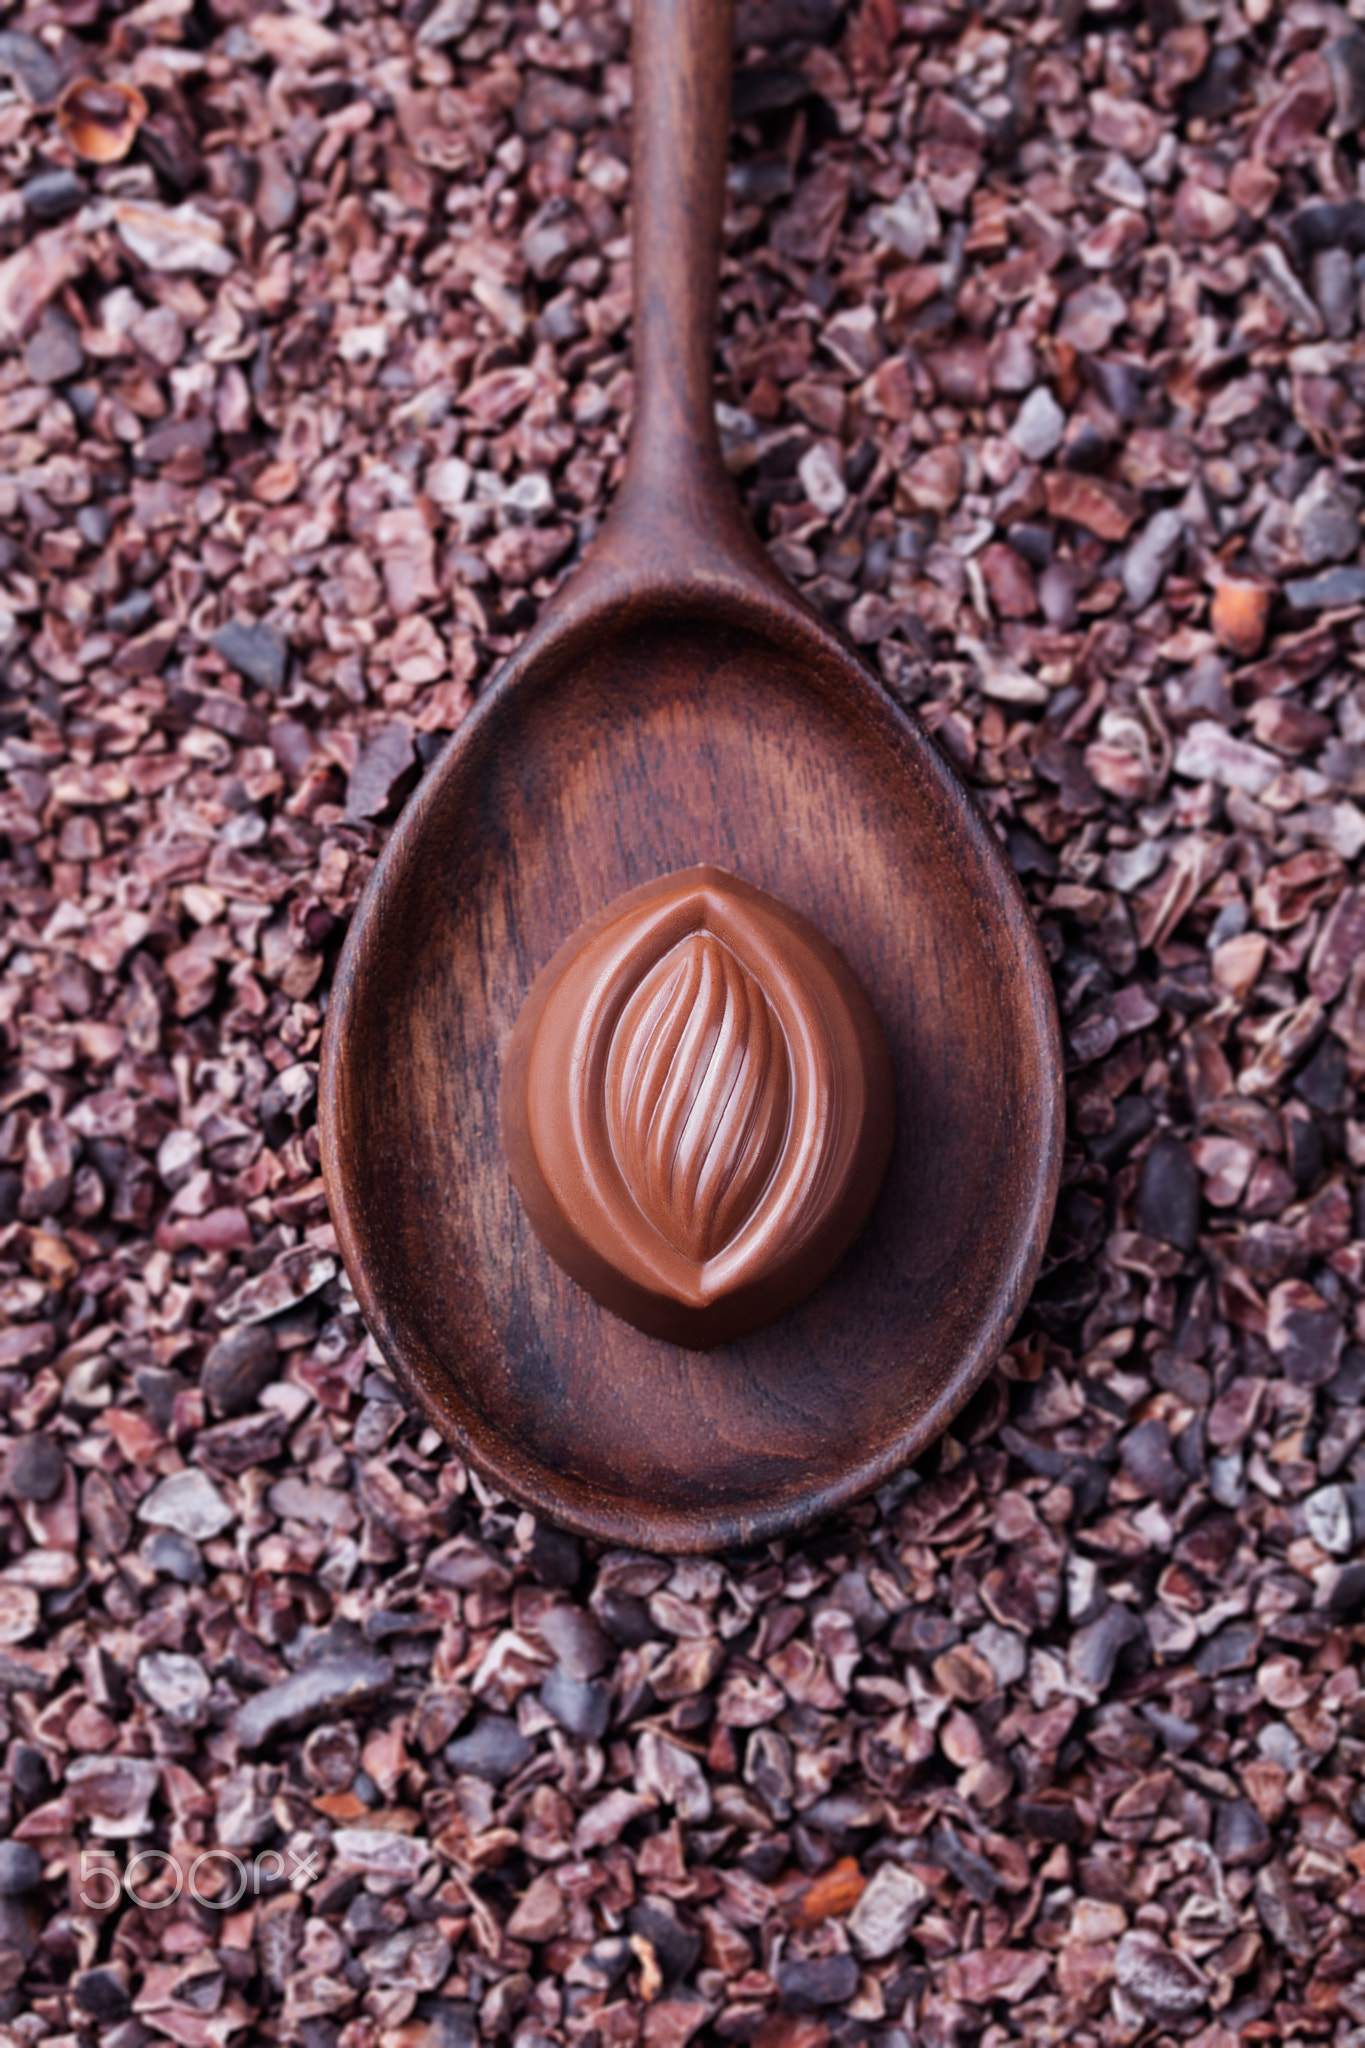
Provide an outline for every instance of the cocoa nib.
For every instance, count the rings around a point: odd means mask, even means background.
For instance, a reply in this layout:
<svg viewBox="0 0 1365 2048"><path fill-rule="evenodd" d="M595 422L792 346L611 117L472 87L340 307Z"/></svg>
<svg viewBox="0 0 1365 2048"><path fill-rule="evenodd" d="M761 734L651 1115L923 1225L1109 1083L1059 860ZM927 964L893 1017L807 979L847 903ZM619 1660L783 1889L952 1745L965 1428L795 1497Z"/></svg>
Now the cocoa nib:
<svg viewBox="0 0 1365 2048"><path fill-rule="evenodd" d="M338 1657L322 1657L304 1664L297 1672L249 1698L236 1712L231 1726L238 1742L246 1750L256 1750L282 1735L295 1733L327 1716L368 1704L382 1695L392 1681L393 1667L385 1660L364 1654Z"/></svg>

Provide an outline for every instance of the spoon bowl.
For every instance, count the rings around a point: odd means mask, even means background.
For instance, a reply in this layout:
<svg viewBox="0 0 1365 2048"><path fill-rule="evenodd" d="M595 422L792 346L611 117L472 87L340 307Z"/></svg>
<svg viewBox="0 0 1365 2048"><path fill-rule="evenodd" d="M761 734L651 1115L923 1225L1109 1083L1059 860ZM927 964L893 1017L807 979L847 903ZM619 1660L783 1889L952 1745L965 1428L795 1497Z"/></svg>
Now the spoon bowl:
<svg viewBox="0 0 1365 2048"><path fill-rule="evenodd" d="M1051 1211L1060 1156L1052 996L1026 907L991 834L943 759L821 626L762 601L638 593L609 629L590 588L480 705L450 756L400 821L343 961L328 1030L348 1055L328 1060L324 1101L333 1214L367 1320L406 1384L447 1437L508 1492L560 1522L611 1541L680 1551L768 1539L855 1498L921 1452L981 1382L1026 1300ZM897 1083L895 1145L871 1222L830 1280L778 1323L711 1353L685 1351L630 1328L576 1286L542 1247L511 1187L498 1135L501 1065L525 992L570 931L626 890L699 861L722 867L776 895L834 940L868 995L886 1033Z"/></svg>

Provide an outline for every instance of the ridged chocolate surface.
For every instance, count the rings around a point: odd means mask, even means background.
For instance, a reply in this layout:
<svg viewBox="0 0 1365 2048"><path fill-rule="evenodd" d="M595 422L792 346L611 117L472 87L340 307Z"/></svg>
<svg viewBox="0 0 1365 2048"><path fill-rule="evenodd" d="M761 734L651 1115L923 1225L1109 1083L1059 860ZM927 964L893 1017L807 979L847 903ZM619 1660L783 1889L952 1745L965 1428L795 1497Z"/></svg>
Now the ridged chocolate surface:
<svg viewBox="0 0 1365 2048"><path fill-rule="evenodd" d="M839 955L808 923L770 896L713 867L682 871L618 899L570 939L535 984L518 1020L503 1075L500 1116L511 1175L541 1239L563 1267L605 1305L640 1328L693 1348L708 1348L782 1314L819 1284L848 1247L870 1210L890 1155L894 1089L886 1044L865 997Z"/></svg>
<svg viewBox="0 0 1365 2048"><path fill-rule="evenodd" d="M609 1140L624 1182L649 1220L678 1251L700 1263L722 1249L752 1212L772 1172L785 1132L790 1092L786 1042L758 983L712 933L700 930L682 942L651 971L621 1013L608 1058L606 1108Z"/></svg>

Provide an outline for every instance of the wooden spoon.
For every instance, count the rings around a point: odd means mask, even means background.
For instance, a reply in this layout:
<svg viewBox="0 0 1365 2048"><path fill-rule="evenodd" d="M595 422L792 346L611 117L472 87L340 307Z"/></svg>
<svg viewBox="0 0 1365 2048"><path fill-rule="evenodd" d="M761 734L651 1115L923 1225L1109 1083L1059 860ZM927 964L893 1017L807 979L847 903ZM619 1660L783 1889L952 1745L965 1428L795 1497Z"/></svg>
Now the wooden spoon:
<svg viewBox="0 0 1365 2048"><path fill-rule="evenodd" d="M1062 1087L1055 1000L1027 907L995 838L937 749L780 576L745 520L721 460L712 406L715 311L731 70L731 8L720 0L636 0L633 55L635 418L629 466L612 515L588 557L475 707L399 822L352 925L331 998L323 1052L320 1121L326 1187L343 1255L366 1318L399 1379L445 1436L502 1490L554 1520L612 1542L685 1552L764 1540L804 1525L883 1481L932 1442L984 1379L1030 1293L1054 1203L1061 1157ZM501 1065L527 989L567 936L625 891L702 862L730 871L792 906L839 948L873 1003L892 1055L897 1089L895 1149L878 1204L853 1249L817 1292L771 1327L707 1353L678 1349L617 1320L570 1280L543 1249L510 1185L497 1122Z"/></svg>

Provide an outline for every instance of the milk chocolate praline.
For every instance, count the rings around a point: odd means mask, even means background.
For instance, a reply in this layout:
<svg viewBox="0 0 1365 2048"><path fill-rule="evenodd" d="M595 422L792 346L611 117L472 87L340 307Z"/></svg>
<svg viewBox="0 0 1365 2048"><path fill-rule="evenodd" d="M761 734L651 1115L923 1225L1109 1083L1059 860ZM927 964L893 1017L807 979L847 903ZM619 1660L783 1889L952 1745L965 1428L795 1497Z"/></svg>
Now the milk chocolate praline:
<svg viewBox="0 0 1365 2048"><path fill-rule="evenodd" d="M870 1214L891 1153L895 1086L885 1040L868 1000L841 956L808 922L770 895L712 866L677 872L619 897L569 939L536 980L517 1019L503 1069L499 1112L511 1178L543 1243L559 1264L608 1309L648 1333L689 1348L713 1348L778 1317L812 1292L842 1257Z"/></svg>

